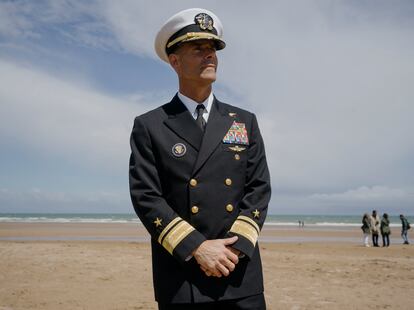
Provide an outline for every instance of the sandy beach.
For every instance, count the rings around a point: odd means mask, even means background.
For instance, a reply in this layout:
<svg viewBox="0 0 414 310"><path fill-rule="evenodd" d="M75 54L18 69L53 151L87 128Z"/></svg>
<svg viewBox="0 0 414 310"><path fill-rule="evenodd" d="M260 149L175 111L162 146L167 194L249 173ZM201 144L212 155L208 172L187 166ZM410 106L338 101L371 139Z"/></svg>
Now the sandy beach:
<svg viewBox="0 0 414 310"><path fill-rule="evenodd" d="M146 231L138 224L48 223L0 223L0 310L37 309L157 309L153 297L150 250ZM393 230L391 248L363 248L359 228L305 228L264 226L261 244L265 281L265 293L268 309L414 309L414 245L401 245L398 229Z"/></svg>

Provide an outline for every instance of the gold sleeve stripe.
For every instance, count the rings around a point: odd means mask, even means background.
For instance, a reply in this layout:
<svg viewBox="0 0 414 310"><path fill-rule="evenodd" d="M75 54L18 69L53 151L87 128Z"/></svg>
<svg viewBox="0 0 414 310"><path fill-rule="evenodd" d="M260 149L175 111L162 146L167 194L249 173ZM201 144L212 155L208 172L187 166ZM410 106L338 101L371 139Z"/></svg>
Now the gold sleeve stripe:
<svg viewBox="0 0 414 310"><path fill-rule="evenodd" d="M248 223L242 220L236 220L232 226L230 230L230 232L236 233L246 238L255 246L258 238L258 233L254 227Z"/></svg>
<svg viewBox="0 0 414 310"><path fill-rule="evenodd" d="M158 241L161 244L164 237L170 230L173 226L175 226L179 221L183 221L182 220L180 217L176 217L163 229L159 236Z"/></svg>
<svg viewBox="0 0 414 310"><path fill-rule="evenodd" d="M176 246L187 236L193 231L196 230L191 225L186 222L186 221L183 220L175 226L171 230L167 235L162 242L162 246L171 254L173 254L173 252Z"/></svg>
<svg viewBox="0 0 414 310"><path fill-rule="evenodd" d="M250 224L257 230L257 233L261 232L260 231L260 229L257 223L252 219L246 216L245 216L242 215L238 216L237 220L242 220L249 223Z"/></svg>

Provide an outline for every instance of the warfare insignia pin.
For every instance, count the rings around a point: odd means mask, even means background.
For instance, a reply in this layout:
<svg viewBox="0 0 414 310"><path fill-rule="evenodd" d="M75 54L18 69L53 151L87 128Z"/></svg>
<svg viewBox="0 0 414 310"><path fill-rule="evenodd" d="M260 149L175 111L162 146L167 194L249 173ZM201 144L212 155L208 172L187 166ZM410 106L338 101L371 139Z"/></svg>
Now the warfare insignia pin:
<svg viewBox="0 0 414 310"><path fill-rule="evenodd" d="M200 13L196 15L194 20L196 24L198 24L201 29L203 30L207 30L207 29L211 31L213 30L213 19L208 14L204 13Z"/></svg>
<svg viewBox="0 0 414 310"><path fill-rule="evenodd" d="M248 145L249 143L247 132L246 128L245 123L237 123L239 122L234 121L232 125L223 139L223 143L233 144L237 144Z"/></svg>
<svg viewBox="0 0 414 310"><path fill-rule="evenodd" d="M181 157L185 155L186 151L186 146L182 143L177 143L172 147L172 151L173 155L177 157Z"/></svg>
<svg viewBox="0 0 414 310"><path fill-rule="evenodd" d="M236 152L240 152L245 150L246 149L245 147L241 147L237 145L235 146L229 147L229 149Z"/></svg>

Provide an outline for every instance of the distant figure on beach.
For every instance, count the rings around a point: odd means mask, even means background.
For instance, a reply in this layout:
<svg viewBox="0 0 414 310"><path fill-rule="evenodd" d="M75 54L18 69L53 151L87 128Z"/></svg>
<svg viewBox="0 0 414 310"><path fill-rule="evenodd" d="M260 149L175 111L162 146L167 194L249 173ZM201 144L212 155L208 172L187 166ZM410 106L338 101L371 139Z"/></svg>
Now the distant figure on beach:
<svg viewBox="0 0 414 310"><path fill-rule="evenodd" d="M391 231L389 225L390 223L389 218L387 213L384 213L381 221L381 225L380 227L382 238L383 243L383 247L387 247L390 245L390 241L389 236L391 233Z"/></svg>
<svg viewBox="0 0 414 310"><path fill-rule="evenodd" d="M408 221L404 216L402 213L400 216L400 219L402 224L402 228L401 235L404 241L404 244L409 244L408 237L408 231L411 227L409 222Z"/></svg>
<svg viewBox="0 0 414 310"><path fill-rule="evenodd" d="M305 224L303 220L301 223L301 227L304 228Z"/></svg>
<svg viewBox="0 0 414 310"><path fill-rule="evenodd" d="M364 244L366 247L370 247L369 241L369 237L371 232L371 222L370 217L368 213L365 213L362 219L362 224L361 228L363 232L364 237L363 240Z"/></svg>
<svg viewBox="0 0 414 310"><path fill-rule="evenodd" d="M372 213L370 220L371 218L371 229L373 246L376 247L378 247L378 240L380 229L380 218L376 210L373 210Z"/></svg>
<svg viewBox="0 0 414 310"><path fill-rule="evenodd" d="M250 309L265 310L263 275L258 238L266 216L271 193L270 176L266 160L264 144L255 114L219 101L213 93L212 85L216 79L218 56L216 51L224 48L222 24L215 14L204 9L195 8L182 11L171 17L160 29L155 40L155 48L158 56L174 70L177 76L179 89L171 101L136 118L130 139L131 151L129 170L130 194L135 211L151 236L152 260L152 271L155 297L160 310L183 309ZM242 32L248 29L248 22L238 18L236 27ZM246 45L251 38L246 38Z"/></svg>

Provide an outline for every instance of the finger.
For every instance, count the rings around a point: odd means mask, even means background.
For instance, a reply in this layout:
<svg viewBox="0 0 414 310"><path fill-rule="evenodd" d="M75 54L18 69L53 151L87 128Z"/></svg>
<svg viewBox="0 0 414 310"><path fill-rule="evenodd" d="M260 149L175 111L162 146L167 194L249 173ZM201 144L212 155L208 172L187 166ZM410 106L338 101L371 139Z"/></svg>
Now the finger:
<svg viewBox="0 0 414 310"><path fill-rule="evenodd" d="M235 267L235 264L231 262L231 261L227 259L226 261L222 263L229 271L230 272L234 271Z"/></svg>
<svg viewBox="0 0 414 310"><path fill-rule="evenodd" d="M207 267L200 265L200 267L205 274L209 276L221 277L222 275L220 271L218 270L213 266L207 266Z"/></svg>
<svg viewBox="0 0 414 310"><path fill-rule="evenodd" d="M220 264L219 263L216 267L220 272L222 275L227 276L231 273L230 272L224 265Z"/></svg>
<svg viewBox="0 0 414 310"><path fill-rule="evenodd" d="M209 277L213 275L212 274L208 269L203 266L200 265L200 269Z"/></svg>
<svg viewBox="0 0 414 310"><path fill-rule="evenodd" d="M226 256L233 264L237 264L239 261L238 255L237 255L234 253L229 249L227 249L226 253L225 251Z"/></svg>
<svg viewBox="0 0 414 310"><path fill-rule="evenodd" d="M234 237L223 239L221 240L223 240L223 244L226 245L230 245L234 243L238 240L238 237L236 236L232 236Z"/></svg>
<svg viewBox="0 0 414 310"><path fill-rule="evenodd" d="M223 276L222 275L221 271L218 268L214 267L208 267L207 266L206 271L210 273L211 276L219 277ZM217 263L217 265L220 265L220 263Z"/></svg>

